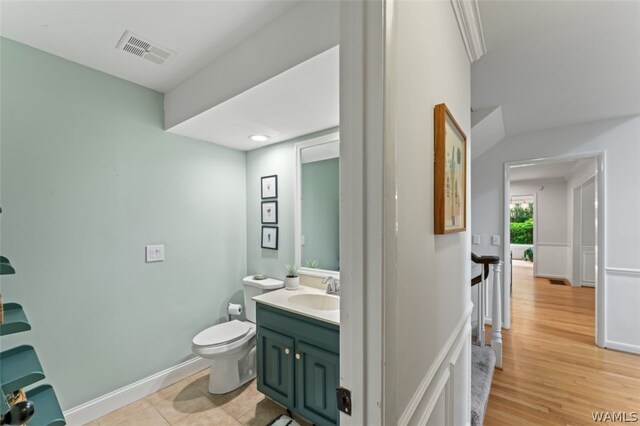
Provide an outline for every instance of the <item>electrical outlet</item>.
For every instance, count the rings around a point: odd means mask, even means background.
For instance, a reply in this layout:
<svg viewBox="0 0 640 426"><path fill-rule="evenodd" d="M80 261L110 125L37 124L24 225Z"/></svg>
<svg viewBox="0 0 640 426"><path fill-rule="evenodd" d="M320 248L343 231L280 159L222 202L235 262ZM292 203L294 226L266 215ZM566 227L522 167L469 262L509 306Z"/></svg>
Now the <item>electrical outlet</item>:
<svg viewBox="0 0 640 426"><path fill-rule="evenodd" d="M472 235L472 244L475 245L479 245L480 243L480 235Z"/></svg>
<svg viewBox="0 0 640 426"><path fill-rule="evenodd" d="M499 246L500 244L500 235L492 235L491 240L491 244L494 246Z"/></svg>
<svg viewBox="0 0 640 426"><path fill-rule="evenodd" d="M146 263L153 262L157 262L164 261L165 255L164 245L146 245Z"/></svg>

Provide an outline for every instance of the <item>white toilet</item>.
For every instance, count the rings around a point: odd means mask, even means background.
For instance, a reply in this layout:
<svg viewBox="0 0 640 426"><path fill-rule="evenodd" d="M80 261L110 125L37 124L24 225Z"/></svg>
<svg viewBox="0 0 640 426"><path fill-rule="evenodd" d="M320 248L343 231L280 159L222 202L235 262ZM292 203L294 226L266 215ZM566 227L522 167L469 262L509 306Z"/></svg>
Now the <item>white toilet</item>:
<svg viewBox="0 0 640 426"><path fill-rule="evenodd" d="M206 329L194 337L192 343L192 350L196 355L212 361L212 366L208 391L213 394L223 394L234 390L256 377L256 306L252 298L263 293L283 288L284 282L269 278L261 280L256 280L251 276L243 278L245 310L247 321L234 320L216 325Z"/></svg>

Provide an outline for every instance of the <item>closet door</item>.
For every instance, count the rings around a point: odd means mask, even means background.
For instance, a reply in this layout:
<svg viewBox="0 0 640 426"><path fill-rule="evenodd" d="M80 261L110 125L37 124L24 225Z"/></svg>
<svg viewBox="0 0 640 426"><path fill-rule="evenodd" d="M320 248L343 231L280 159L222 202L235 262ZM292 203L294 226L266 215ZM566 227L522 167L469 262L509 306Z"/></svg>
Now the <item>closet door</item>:
<svg viewBox="0 0 640 426"><path fill-rule="evenodd" d="M591 179L582 185L582 194L581 201L582 205L581 236L581 280L580 284L583 286L595 286L596 278L596 184L595 179Z"/></svg>
<svg viewBox="0 0 640 426"><path fill-rule="evenodd" d="M581 195L582 191L580 185L573 190L573 230L572 253L572 284L579 286L581 283L581 236L582 232L581 227L581 214L582 206Z"/></svg>

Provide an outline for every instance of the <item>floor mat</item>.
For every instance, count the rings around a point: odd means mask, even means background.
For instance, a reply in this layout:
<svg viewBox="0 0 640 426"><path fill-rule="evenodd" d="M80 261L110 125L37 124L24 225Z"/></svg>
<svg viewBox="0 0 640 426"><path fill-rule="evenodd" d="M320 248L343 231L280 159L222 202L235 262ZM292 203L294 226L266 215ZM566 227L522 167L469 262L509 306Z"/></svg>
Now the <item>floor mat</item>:
<svg viewBox="0 0 640 426"><path fill-rule="evenodd" d="M284 414L281 414L265 426L300 426L300 424L299 423L288 416Z"/></svg>

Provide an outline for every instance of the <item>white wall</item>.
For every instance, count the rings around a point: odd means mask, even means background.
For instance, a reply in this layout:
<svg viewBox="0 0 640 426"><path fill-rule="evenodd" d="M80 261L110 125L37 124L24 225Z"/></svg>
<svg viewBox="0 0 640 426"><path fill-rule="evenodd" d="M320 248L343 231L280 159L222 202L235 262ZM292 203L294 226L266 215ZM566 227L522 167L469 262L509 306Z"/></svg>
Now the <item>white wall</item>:
<svg viewBox="0 0 640 426"><path fill-rule="evenodd" d="M168 129L229 99L325 51L339 44L339 1L303 1L292 8L231 50L165 94L165 128Z"/></svg>
<svg viewBox="0 0 640 426"><path fill-rule="evenodd" d="M433 146L434 123L434 105L445 102L466 133L470 135L470 66L451 4L447 1L412 2L391 0L386 3L387 48L386 52L385 135L385 252L385 424L469 424L470 354L470 233L466 232L446 235L434 235Z"/></svg>
<svg viewBox="0 0 640 426"><path fill-rule="evenodd" d="M606 217L603 223L606 239L599 247L606 250L605 270L603 298L606 306L604 337L607 346L640 353L640 310L636 307L640 296L640 227L632 226L640 215L640 197L636 197L640 176L640 168L637 163L640 156L640 116L634 116L593 122L518 135L504 140L472 163L472 229L474 234L481 234L484 245L478 247L479 253L503 255L502 247L488 246L486 236L493 234L503 235L503 166L505 162L511 161L589 153L604 151L606 158L605 182L606 200L604 204Z"/></svg>
<svg viewBox="0 0 640 426"><path fill-rule="evenodd" d="M534 232L535 236L534 263L534 272L537 276L566 278L568 274L567 269L568 258L570 254L570 247L568 237L567 194L567 182L563 180L528 180L524 181L512 182L510 186L512 197L527 195L536 195Z"/></svg>

